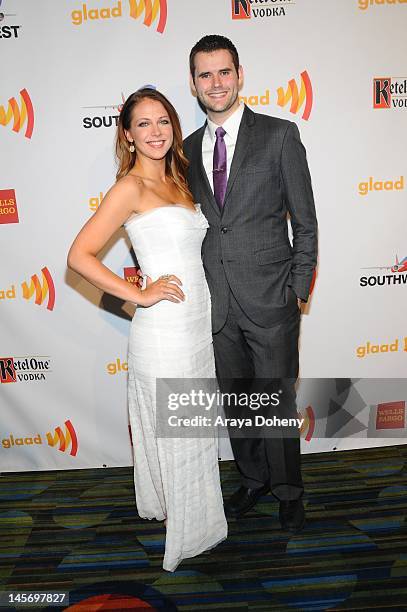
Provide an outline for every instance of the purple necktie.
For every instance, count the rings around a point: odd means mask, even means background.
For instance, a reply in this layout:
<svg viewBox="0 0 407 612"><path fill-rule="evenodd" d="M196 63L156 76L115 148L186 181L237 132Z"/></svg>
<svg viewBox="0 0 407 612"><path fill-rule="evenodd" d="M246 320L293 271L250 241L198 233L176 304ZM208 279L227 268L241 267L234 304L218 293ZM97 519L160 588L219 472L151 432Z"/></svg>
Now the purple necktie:
<svg viewBox="0 0 407 612"><path fill-rule="evenodd" d="M221 127L216 128L216 139L213 158L213 179L214 195L217 203L221 211L223 208L224 200L226 191L227 181L227 157L226 146L224 140L225 130Z"/></svg>

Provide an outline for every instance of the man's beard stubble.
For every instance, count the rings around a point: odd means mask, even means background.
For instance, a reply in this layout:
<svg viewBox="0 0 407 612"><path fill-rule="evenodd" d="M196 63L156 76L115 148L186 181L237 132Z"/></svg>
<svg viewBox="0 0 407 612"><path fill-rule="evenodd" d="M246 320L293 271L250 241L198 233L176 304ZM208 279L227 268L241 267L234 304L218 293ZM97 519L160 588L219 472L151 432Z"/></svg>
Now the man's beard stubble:
<svg viewBox="0 0 407 612"><path fill-rule="evenodd" d="M219 108L215 108L209 105L206 100L202 97L198 95L198 99L200 103L201 107L207 111L211 111L213 113L222 113L226 112L231 108L232 108L236 101L238 97L238 92L236 92L236 93L229 103L228 103L223 107Z"/></svg>

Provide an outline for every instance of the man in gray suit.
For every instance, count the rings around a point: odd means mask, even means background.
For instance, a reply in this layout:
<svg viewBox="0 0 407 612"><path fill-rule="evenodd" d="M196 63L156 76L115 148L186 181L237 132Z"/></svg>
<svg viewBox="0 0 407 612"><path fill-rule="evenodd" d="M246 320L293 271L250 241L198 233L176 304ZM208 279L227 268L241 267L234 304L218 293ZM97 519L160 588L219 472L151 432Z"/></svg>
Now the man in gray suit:
<svg viewBox="0 0 407 612"><path fill-rule="evenodd" d="M203 37L193 48L190 55L191 87L207 114L207 122L184 141L184 151L190 162L188 181L196 202L200 203L210 225L203 246L203 260L212 299L213 335L217 373L221 388L233 379L281 379L295 381L298 375L298 345L301 302L307 301L317 258L317 225L310 176L305 153L296 123L255 113L239 102L239 91L243 82L243 73L236 48L230 40L217 34ZM300 531L305 521L302 497L303 489L300 465L300 442L298 428L294 435L274 437L266 435L231 439L235 459L241 475L242 485L224 505L228 516L241 516L255 505L260 497L271 491L280 501L280 519L283 529ZM289 214L293 233L293 246L289 242L287 218ZM286 410L292 414L295 401Z"/></svg>

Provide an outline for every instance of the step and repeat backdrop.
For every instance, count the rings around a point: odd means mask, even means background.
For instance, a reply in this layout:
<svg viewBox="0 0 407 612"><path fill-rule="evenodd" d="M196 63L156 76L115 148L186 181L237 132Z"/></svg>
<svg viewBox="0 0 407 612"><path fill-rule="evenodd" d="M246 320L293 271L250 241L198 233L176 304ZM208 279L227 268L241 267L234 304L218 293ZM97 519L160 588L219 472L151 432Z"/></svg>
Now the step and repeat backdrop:
<svg viewBox="0 0 407 612"><path fill-rule="evenodd" d="M304 452L401 443L406 440L405 402L406 398L407 329L406 320L407 250L406 146L407 132L407 0L148 0L36 0L0 0L0 252L0 471L132 465L126 398L127 340L133 307L99 291L65 267L69 246L82 225L94 214L115 176L113 145L120 106L129 94L147 84L166 94L178 110L186 136L206 120L189 89L188 57L191 46L204 34L219 33L230 37L238 48L246 77L240 96L254 111L296 121L307 150L320 228L319 264L311 298L302 316L301 369L298 409L304 419L301 433ZM114 272L132 282L135 275L135 262L125 232L116 234L100 256ZM221 439L220 457L230 458L230 446Z"/></svg>

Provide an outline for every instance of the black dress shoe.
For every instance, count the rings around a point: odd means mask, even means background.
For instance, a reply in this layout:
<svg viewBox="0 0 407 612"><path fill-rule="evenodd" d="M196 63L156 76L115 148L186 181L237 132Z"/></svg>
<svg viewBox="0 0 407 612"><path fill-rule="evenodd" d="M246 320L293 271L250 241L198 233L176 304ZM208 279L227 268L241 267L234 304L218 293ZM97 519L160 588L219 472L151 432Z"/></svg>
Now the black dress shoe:
<svg viewBox="0 0 407 612"><path fill-rule="evenodd" d="M243 515L256 505L259 498L267 494L270 490L270 486L266 484L261 487L254 489L247 488L242 486L237 490L225 504L224 507L226 515L230 517L238 517Z"/></svg>
<svg viewBox="0 0 407 612"><path fill-rule="evenodd" d="M294 500L284 500L280 501L279 514L280 521L282 529L288 531L296 533L302 530L305 524L305 512L302 499L298 499Z"/></svg>

